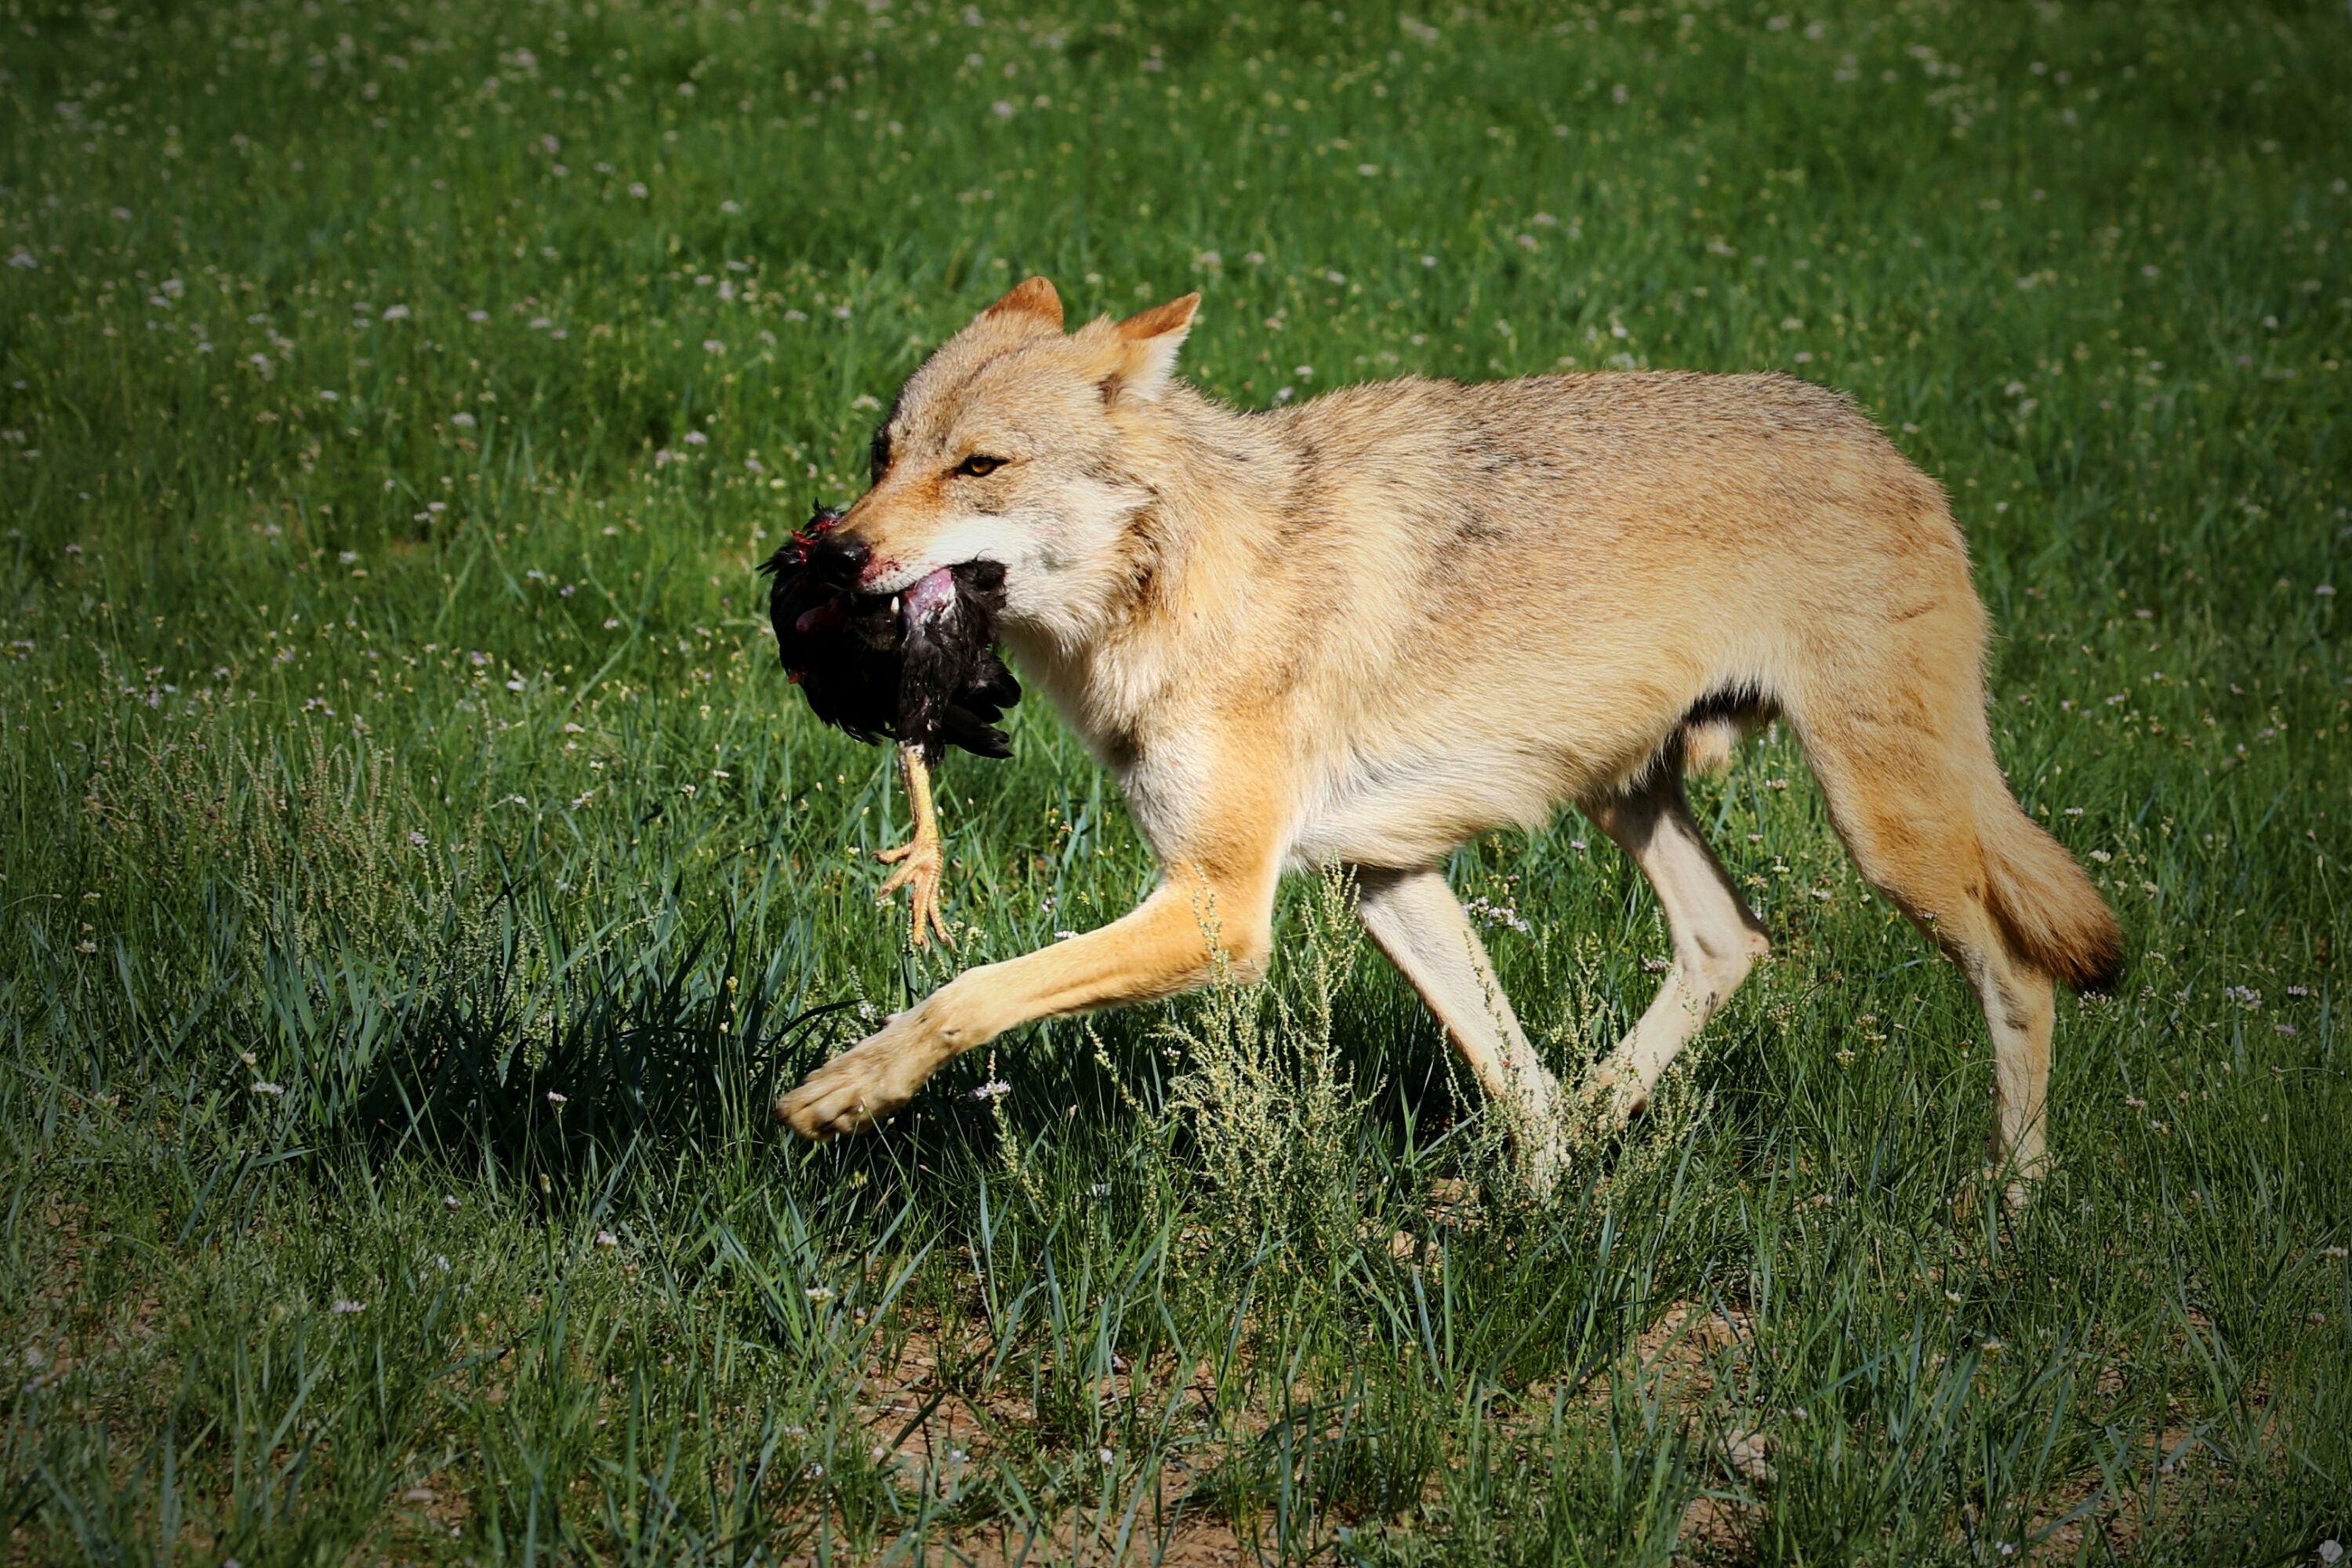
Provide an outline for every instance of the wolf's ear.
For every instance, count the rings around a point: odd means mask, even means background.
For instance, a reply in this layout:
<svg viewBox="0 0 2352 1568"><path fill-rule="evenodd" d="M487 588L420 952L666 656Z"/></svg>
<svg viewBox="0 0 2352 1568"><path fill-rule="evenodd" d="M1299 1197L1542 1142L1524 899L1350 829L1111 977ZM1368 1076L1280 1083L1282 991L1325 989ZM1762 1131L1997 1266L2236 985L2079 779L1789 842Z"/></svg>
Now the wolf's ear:
<svg viewBox="0 0 2352 1568"><path fill-rule="evenodd" d="M1100 384L1106 404L1125 396L1153 402L1163 394L1174 370L1179 351L1188 333L1202 296L1194 292L1119 321L1111 330L1115 349L1113 367Z"/></svg>
<svg viewBox="0 0 2352 1568"><path fill-rule="evenodd" d="M1016 285L981 314L984 319L1011 316L1033 318L1058 331L1063 326L1063 306L1055 289L1048 279L1034 275Z"/></svg>

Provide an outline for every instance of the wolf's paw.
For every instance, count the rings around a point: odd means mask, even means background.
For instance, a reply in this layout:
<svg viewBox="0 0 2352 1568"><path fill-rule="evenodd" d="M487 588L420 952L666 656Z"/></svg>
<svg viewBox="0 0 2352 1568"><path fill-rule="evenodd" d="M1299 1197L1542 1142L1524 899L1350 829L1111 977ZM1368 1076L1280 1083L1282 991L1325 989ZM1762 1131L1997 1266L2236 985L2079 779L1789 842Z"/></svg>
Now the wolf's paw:
<svg viewBox="0 0 2352 1568"><path fill-rule="evenodd" d="M1539 1205L1550 1202L1570 1163L1577 1141L1574 1135L1573 1112L1556 1083L1546 1073L1534 1081L1522 1081L1517 1092L1504 1108L1512 1151L1514 1171L1526 1195Z"/></svg>
<svg viewBox="0 0 2352 1568"><path fill-rule="evenodd" d="M1603 1136L1623 1133L1634 1117L1647 1109L1651 1093L1633 1069L1606 1060L1594 1068L1581 1084L1578 1097L1580 1110Z"/></svg>
<svg viewBox="0 0 2352 1568"><path fill-rule="evenodd" d="M1520 1136L1514 1163L1518 1181L1531 1199L1538 1205L1549 1203L1554 1197L1570 1158L1567 1139L1556 1129L1530 1130Z"/></svg>
<svg viewBox="0 0 2352 1568"><path fill-rule="evenodd" d="M2046 1154L2025 1161L1988 1163L1975 1181L1954 1194L1951 1205L1955 1216L1964 1222L1974 1219L1981 1194L1995 1194L2003 1214L2021 1217L2034 1203L2052 1164Z"/></svg>
<svg viewBox="0 0 2352 1568"><path fill-rule="evenodd" d="M898 1110L911 1100L935 1067L906 1015L899 1015L877 1034L823 1065L774 1104L774 1116L804 1138L824 1141L838 1134L860 1131Z"/></svg>

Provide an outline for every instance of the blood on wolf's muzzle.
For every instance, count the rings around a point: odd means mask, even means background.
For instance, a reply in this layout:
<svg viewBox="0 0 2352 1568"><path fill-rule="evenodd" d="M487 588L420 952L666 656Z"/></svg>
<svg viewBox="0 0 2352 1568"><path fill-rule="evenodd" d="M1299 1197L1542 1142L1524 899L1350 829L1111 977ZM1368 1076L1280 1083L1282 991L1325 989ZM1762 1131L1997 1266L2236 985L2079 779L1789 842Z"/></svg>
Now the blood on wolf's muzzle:
<svg viewBox="0 0 2352 1568"><path fill-rule="evenodd" d="M871 559L871 548L863 542L835 530L829 530L819 537L811 547L808 563L811 573L820 580L853 587Z"/></svg>

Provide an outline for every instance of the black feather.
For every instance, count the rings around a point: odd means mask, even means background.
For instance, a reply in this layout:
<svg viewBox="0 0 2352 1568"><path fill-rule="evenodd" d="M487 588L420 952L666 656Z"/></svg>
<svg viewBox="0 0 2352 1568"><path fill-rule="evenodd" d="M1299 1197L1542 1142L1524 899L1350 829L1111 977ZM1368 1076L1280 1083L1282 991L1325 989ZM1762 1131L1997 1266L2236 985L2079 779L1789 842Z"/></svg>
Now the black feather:
<svg viewBox="0 0 2352 1568"><path fill-rule="evenodd" d="M894 596L860 594L825 569L818 543L843 514L839 509L818 508L807 527L791 537L760 569L772 578L770 606L782 668L801 688L816 717L868 743L886 738L920 747L927 764L936 765L950 744L992 759L1009 756L1009 740L995 724L1020 698L1020 685L994 649L995 626L1004 605L1003 565L975 562L952 568L953 596L927 617L903 615L894 607Z"/></svg>

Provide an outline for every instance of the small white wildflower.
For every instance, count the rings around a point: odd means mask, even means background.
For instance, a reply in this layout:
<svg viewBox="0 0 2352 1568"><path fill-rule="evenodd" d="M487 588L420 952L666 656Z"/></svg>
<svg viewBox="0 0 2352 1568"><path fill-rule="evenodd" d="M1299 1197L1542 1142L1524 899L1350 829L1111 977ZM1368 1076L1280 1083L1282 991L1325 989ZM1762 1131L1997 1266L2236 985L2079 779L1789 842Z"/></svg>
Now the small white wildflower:
<svg viewBox="0 0 2352 1568"><path fill-rule="evenodd" d="M594 1239L595 1245L604 1247L614 1247L617 1246L617 1237L610 1230L599 1230L595 1235Z"/></svg>
<svg viewBox="0 0 2352 1568"><path fill-rule="evenodd" d="M251 1086L251 1093L271 1096L282 1096L285 1091L281 1084L266 1080L257 1080Z"/></svg>
<svg viewBox="0 0 2352 1568"><path fill-rule="evenodd" d="M835 1300L835 1292L829 1288L822 1286L813 1286L805 1289L803 1293L805 1298L813 1303L823 1305Z"/></svg>
<svg viewBox="0 0 2352 1568"><path fill-rule="evenodd" d="M567 1097L560 1092L551 1089L546 1092L545 1099L549 1104L560 1107L567 1102Z"/></svg>
<svg viewBox="0 0 2352 1568"><path fill-rule="evenodd" d="M365 1302L352 1299L337 1299L331 1304L330 1312L335 1315L352 1315L364 1310Z"/></svg>
<svg viewBox="0 0 2352 1568"><path fill-rule="evenodd" d="M446 1208L454 1211L461 1207L462 1201L455 1193L445 1194L443 1201Z"/></svg>
<svg viewBox="0 0 2352 1568"><path fill-rule="evenodd" d="M1000 1099L1011 1092L1011 1085L1002 1080L991 1079L971 1091L974 1100L992 1100Z"/></svg>

